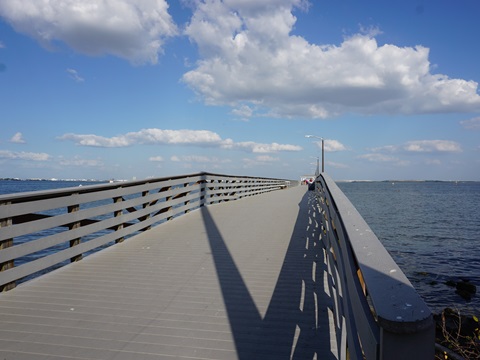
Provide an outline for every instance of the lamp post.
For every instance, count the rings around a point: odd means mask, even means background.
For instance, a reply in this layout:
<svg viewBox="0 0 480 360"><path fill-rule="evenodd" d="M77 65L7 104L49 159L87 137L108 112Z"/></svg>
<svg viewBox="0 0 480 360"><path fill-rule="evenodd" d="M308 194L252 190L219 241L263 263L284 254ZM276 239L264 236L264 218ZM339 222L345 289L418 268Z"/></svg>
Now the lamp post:
<svg viewBox="0 0 480 360"><path fill-rule="evenodd" d="M315 176L317 177L320 173L319 161L319 157L317 156L315 157L311 156L312 159L313 157L316 161L316 163L311 163L312 165L316 165Z"/></svg>
<svg viewBox="0 0 480 360"><path fill-rule="evenodd" d="M322 137L317 136L313 135L305 135L306 138L314 138L321 139L322 145L322 174L324 171L324 138Z"/></svg>

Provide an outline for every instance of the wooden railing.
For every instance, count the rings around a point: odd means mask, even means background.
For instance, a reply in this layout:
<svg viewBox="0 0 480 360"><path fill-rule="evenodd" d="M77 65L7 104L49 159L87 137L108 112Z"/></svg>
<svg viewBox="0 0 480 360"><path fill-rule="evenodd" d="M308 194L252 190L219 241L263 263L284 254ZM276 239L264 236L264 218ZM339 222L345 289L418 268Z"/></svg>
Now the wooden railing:
<svg viewBox="0 0 480 360"><path fill-rule="evenodd" d="M239 177L206 173L200 173L191 175L79 187L57 190L42 191L4 195L0 195L0 292L14 288L17 282L42 273L70 262L81 260L83 256L107 246L120 242L128 237L205 205L238 199L284 188L290 185L289 181L265 178Z"/></svg>
<svg viewBox="0 0 480 360"><path fill-rule="evenodd" d="M339 359L378 359L393 360L397 359L420 360L434 358L435 332L433 317L429 309L359 213L330 177L323 173L316 178L315 190L322 218L322 239L325 247L329 271L328 287L334 302L334 313Z"/></svg>

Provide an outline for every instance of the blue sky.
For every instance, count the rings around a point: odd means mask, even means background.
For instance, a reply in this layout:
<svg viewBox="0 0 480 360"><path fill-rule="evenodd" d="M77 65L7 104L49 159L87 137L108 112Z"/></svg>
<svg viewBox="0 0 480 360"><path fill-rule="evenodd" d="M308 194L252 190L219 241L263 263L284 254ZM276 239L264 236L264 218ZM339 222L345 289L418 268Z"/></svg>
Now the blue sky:
<svg viewBox="0 0 480 360"><path fill-rule="evenodd" d="M220 173L296 179L315 170L316 157L321 155L319 139L305 138L308 133L325 139L325 169L333 179L407 179L480 180L480 54L478 22L480 2L435 0L399 1L212 0L207 1L121 0L1 0L0 11L0 177L49 178L139 179L205 171Z"/></svg>

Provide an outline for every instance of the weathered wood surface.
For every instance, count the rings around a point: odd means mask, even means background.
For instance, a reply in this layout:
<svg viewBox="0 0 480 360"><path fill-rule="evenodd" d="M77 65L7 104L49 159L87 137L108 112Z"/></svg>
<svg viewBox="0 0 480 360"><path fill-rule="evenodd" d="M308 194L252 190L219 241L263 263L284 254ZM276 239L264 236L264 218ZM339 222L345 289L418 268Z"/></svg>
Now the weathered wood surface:
<svg viewBox="0 0 480 360"><path fill-rule="evenodd" d="M312 192L306 192L306 187L296 187L231 202L203 207L90 256L0 294L0 359L166 359L322 359L335 358L335 336L330 333L330 298L326 291L324 253L319 241L320 219Z"/></svg>

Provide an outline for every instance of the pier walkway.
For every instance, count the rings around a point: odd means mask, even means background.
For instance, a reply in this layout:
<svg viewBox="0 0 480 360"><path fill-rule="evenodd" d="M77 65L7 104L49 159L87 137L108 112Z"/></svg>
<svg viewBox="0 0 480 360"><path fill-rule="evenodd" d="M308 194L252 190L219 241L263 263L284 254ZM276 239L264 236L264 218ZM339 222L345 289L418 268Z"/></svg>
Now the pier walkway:
<svg viewBox="0 0 480 360"><path fill-rule="evenodd" d="M313 192L308 192L304 185L227 202L204 206L73 263L20 285L14 289L0 294L0 360L51 359L272 359L335 359L337 346L332 323L332 302L326 283L325 253L320 238L318 206Z"/></svg>

